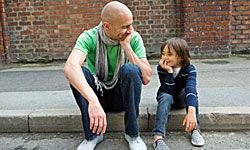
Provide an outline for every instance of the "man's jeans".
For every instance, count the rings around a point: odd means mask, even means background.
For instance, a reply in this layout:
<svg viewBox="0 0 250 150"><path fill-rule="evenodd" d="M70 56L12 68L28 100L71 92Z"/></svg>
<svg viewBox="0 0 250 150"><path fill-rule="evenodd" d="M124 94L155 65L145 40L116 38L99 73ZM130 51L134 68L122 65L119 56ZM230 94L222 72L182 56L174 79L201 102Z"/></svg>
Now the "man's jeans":
<svg viewBox="0 0 250 150"><path fill-rule="evenodd" d="M186 113L188 110L188 106L187 108L186 104L185 90L183 89L175 100L174 101L173 96L167 93L161 92L157 97L158 104L157 105L157 110L155 120L155 125L153 131L154 135L159 135L164 137L165 136L166 126L168 119L169 113L171 109L171 107L175 109L179 109L184 108L186 107ZM198 127L199 128L200 128L199 115L198 106L197 104L196 111L196 116Z"/></svg>
<svg viewBox="0 0 250 150"><path fill-rule="evenodd" d="M118 77L118 81L116 85L113 89L109 90L102 88L103 92L103 96L101 91L97 90L97 86L95 84L93 75L86 67L82 67L83 72L88 83L96 94L105 112L118 112L125 111L125 119L124 117L125 125L125 132L132 137L136 137L139 135L139 131L137 121L139 110L139 105L141 97L142 83L142 78L140 69L137 65L129 64L125 64L120 67ZM93 133L90 129L90 121L88 109L88 101L71 85L72 92L81 111L82 117L82 122L86 140L91 140L97 136L97 135Z"/></svg>

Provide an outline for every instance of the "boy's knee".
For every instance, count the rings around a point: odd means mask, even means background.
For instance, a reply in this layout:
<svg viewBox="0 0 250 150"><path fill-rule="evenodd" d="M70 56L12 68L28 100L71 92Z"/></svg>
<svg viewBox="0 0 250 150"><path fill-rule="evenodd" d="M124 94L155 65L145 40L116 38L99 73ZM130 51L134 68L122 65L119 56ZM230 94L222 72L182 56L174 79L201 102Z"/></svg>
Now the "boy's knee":
<svg viewBox="0 0 250 150"><path fill-rule="evenodd" d="M157 97L157 99L158 103L165 104L167 104L172 105L173 103L173 96L167 93L160 93Z"/></svg>

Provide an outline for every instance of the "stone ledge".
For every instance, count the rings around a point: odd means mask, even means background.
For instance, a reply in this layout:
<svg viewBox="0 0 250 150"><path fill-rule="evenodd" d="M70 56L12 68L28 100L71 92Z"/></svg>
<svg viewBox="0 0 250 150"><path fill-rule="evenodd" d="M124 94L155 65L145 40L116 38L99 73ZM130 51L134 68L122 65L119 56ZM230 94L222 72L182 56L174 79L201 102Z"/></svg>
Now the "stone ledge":
<svg viewBox="0 0 250 150"><path fill-rule="evenodd" d="M48 110L45 109L41 110L0 110L0 132L82 132L82 127L80 111L76 109L64 109ZM201 130L245 130L250 129L250 107L200 107L200 114ZM144 131L148 132L152 131L154 123L156 108L154 107L141 107L140 110L139 119L138 119L140 131ZM119 113L107 113L107 120L108 124L107 131L124 131L124 113L123 112ZM180 110L175 110L170 112L169 121L167 128L169 130L183 130L182 123L185 114L185 110L184 109Z"/></svg>
<svg viewBox="0 0 250 150"><path fill-rule="evenodd" d="M29 132L28 121L29 121L28 118L29 114L33 111L31 110L0 110L0 132Z"/></svg>

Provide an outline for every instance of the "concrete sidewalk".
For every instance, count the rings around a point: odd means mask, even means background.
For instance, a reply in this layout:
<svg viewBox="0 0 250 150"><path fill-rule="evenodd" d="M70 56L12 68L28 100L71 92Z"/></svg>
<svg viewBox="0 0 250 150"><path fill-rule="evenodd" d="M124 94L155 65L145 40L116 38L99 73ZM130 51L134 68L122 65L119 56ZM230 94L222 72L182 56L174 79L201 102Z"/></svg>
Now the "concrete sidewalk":
<svg viewBox="0 0 250 150"><path fill-rule="evenodd" d="M80 133L74 133L69 133L0 133L0 149L3 150L76 150L78 146L82 141L85 137ZM212 131L208 131L202 132L203 136L205 140L205 145L202 147L195 147L191 145L190 140L190 135L187 133L182 131L180 132L168 132L164 140L167 144L171 150L250 150L250 141L249 143L250 135L250 131L246 130L244 131L216 132ZM124 138L124 132L109 132L104 135L104 141L97 145L96 150L129 150L128 144ZM148 132L143 132L140 134L146 145L148 150L153 150L153 146L152 134Z"/></svg>
<svg viewBox="0 0 250 150"><path fill-rule="evenodd" d="M0 132L64 132L81 131L82 129L80 112L74 100L62 70L64 64L55 64L43 66L26 64L20 67L0 69ZM191 61L197 67L198 73L198 86L200 110L201 126L202 130L235 130L250 129L250 62L249 58L241 57L233 57L226 59L198 60ZM156 72L156 62L151 62L154 72L150 84L146 86L143 86L143 90L140 111L139 122L141 131L151 131L153 126L156 106L156 93L159 86L158 78ZM123 131L123 113L117 114L108 114L108 131ZM177 130L182 129L181 123L185 113L184 109L177 111L172 111L169 120L168 128L171 130Z"/></svg>

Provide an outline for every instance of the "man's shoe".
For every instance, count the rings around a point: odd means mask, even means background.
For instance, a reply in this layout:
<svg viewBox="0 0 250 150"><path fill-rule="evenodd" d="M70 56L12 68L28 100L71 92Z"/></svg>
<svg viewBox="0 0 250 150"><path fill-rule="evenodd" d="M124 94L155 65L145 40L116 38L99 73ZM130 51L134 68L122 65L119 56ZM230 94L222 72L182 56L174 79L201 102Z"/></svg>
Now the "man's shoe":
<svg viewBox="0 0 250 150"><path fill-rule="evenodd" d="M195 146L199 146L199 147L204 145L205 143L205 142L199 130L195 129L195 131L194 129L191 135L191 144Z"/></svg>
<svg viewBox="0 0 250 150"><path fill-rule="evenodd" d="M147 148L145 144L141 138L139 137L141 136L135 137L130 137L129 135L125 134L125 138L129 145L130 150L147 150Z"/></svg>
<svg viewBox="0 0 250 150"><path fill-rule="evenodd" d="M164 139L159 139L153 143L153 146L154 150L170 150L166 143L162 140Z"/></svg>
<svg viewBox="0 0 250 150"><path fill-rule="evenodd" d="M78 146L77 150L94 150L95 146L102 141L103 141L104 137L103 138L103 134L99 134L101 135L97 136L93 139L89 141L86 140L86 139Z"/></svg>

